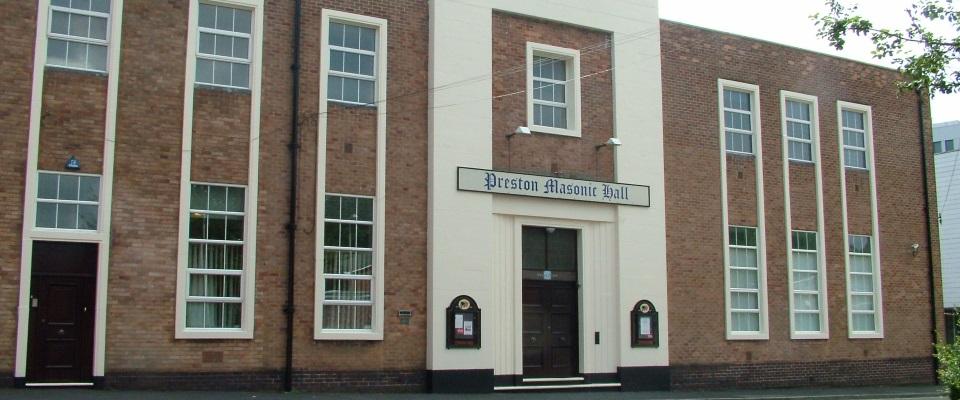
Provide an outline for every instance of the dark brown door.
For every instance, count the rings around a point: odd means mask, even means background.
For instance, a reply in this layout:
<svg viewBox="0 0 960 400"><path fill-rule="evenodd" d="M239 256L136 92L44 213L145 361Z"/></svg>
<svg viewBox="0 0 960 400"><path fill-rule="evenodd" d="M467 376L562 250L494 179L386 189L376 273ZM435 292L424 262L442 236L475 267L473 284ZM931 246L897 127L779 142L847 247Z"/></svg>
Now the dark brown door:
<svg viewBox="0 0 960 400"><path fill-rule="evenodd" d="M29 383L92 382L95 287L97 260L97 244L34 242L32 264L31 303L27 379Z"/></svg>
<svg viewBox="0 0 960 400"><path fill-rule="evenodd" d="M537 227L523 227L523 286L522 290L523 320L523 376L530 378L557 377L570 377L579 374L578 300L579 291L577 281L578 261L578 231L572 230Z"/></svg>
<svg viewBox="0 0 960 400"><path fill-rule="evenodd" d="M577 286L575 282L565 282L525 280L523 286L523 376L528 377L570 377L578 374L578 349Z"/></svg>

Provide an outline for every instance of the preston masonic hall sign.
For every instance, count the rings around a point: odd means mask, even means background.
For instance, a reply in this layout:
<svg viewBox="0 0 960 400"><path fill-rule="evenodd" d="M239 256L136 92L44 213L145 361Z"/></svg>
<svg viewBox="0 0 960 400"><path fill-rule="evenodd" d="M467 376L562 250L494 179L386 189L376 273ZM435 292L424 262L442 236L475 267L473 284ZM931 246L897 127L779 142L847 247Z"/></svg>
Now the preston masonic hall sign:
<svg viewBox="0 0 960 400"><path fill-rule="evenodd" d="M553 177L505 172L464 167L458 167L458 190L489 193L505 194L556 199L583 201L610 204L650 207L650 192L648 186Z"/></svg>

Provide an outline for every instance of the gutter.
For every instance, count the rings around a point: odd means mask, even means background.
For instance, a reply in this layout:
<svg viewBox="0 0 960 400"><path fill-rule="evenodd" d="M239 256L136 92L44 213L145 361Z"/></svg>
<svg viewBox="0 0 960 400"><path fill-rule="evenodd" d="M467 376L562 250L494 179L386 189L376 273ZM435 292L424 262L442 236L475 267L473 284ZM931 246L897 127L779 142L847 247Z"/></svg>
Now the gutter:
<svg viewBox="0 0 960 400"><path fill-rule="evenodd" d="M298 213L298 180L300 136L299 115L300 45L302 5L301 0L295 0L295 7L292 39L293 61L290 67L292 74L291 119L291 136L289 144L290 158L290 181L289 220L286 227L288 238L288 260L286 294L286 302L283 308L283 312L286 317L286 334L285 365L283 379L283 389L287 392L292 391L293 355L294 304L294 278L296 254L296 240Z"/></svg>
<svg viewBox="0 0 960 400"><path fill-rule="evenodd" d="M927 163L927 149L925 127L924 97L923 92L917 89L918 103L919 135L921 155L924 207L923 207L926 230L927 252L927 263L929 279L929 293L930 309L931 331L932 343L936 344L938 341L937 316L943 310L938 310L936 300L937 287L934 273L935 269L933 258L933 250L932 231L930 215L929 188L929 181ZM934 381L939 384L939 362L935 354L932 358L934 370ZM934 349L933 354L937 351Z"/></svg>

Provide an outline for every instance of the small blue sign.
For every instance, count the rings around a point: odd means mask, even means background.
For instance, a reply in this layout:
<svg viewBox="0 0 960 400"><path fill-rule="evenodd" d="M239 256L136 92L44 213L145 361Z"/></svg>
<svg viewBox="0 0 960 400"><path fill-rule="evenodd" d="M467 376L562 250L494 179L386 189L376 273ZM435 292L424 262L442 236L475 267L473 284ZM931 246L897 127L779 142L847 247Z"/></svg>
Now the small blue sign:
<svg viewBox="0 0 960 400"><path fill-rule="evenodd" d="M67 161L65 165L65 168L69 170L79 170L80 168L80 163L78 159L74 156L72 154Z"/></svg>

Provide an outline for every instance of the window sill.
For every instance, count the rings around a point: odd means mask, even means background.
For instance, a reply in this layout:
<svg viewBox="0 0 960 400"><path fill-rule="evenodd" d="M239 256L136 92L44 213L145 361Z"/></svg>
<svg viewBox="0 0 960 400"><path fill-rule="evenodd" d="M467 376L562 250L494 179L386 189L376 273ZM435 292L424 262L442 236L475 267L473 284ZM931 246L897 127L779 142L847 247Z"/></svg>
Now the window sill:
<svg viewBox="0 0 960 400"><path fill-rule="evenodd" d="M817 164L813 161L795 159L788 159L789 163L792 164L808 166L813 166Z"/></svg>
<svg viewBox="0 0 960 400"><path fill-rule="evenodd" d="M46 70L66 72L69 73L74 73L91 76L101 77L105 78L108 77L108 73L104 71L93 70L63 66L51 65L44 65Z"/></svg>
<svg viewBox="0 0 960 400"><path fill-rule="evenodd" d="M861 333L855 332L851 332L848 336L849 339L883 339L884 337L883 333L873 332L865 332Z"/></svg>
<svg viewBox="0 0 960 400"><path fill-rule="evenodd" d="M247 88L234 87L203 83L196 82L193 86L197 89L213 91L218 91L222 92L242 94L249 95L251 94L251 89Z"/></svg>
<svg viewBox="0 0 960 400"><path fill-rule="evenodd" d="M368 341L383 341L383 332L367 331L324 330L326 331L317 331L314 336L314 340L320 341L325 340L345 340Z"/></svg>
<svg viewBox="0 0 960 400"><path fill-rule="evenodd" d="M798 333L794 332L796 333L791 333L791 340L828 340L830 336L826 333Z"/></svg>
<svg viewBox="0 0 960 400"><path fill-rule="evenodd" d="M377 108L379 104L375 101L374 103L356 103L338 100L332 99L327 99L328 103L336 104L336 105L348 108Z"/></svg>
<svg viewBox="0 0 960 400"><path fill-rule="evenodd" d="M756 157L755 153L749 153L730 150L725 150L726 154L727 155L740 158L747 158L752 159Z"/></svg>
<svg viewBox="0 0 960 400"><path fill-rule="evenodd" d="M242 329L226 329L204 328L187 328L189 329L179 330L176 332L175 339L202 340L233 339L253 339L253 333L250 331Z"/></svg>
<svg viewBox="0 0 960 400"><path fill-rule="evenodd" d="M531 124L530 129L534 132L555 135L573 137L581 137L581 133L579 129L569 129L541 126Z"/></svg>
<svg viewBox="0 0 960 400"><path fill-rule="evenodd" d="M871 171L867 168L858 167L850 166L844 166L845 170L847 170L857 172L868 172Z"/></svg>
<svg viewBox="0 0 960 400"><path fill-rule="evenodd" d="M770 339L767 333L739 333L727 332L726 337L727 341L765 341Z"/></svg>

